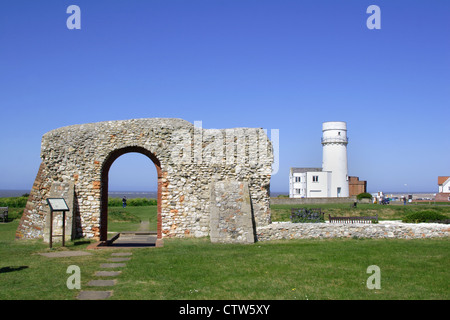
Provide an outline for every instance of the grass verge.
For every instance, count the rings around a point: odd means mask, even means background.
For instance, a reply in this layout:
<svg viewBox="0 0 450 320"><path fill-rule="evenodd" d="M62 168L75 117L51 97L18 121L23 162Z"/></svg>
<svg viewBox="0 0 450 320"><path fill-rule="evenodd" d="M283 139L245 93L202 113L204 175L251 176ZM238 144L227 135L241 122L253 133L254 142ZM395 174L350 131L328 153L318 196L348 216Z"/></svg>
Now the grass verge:
<svg viewBox="0 0 450 320"><path fill-rule="evenodd" d="M272 221L290 221L291 208L321 208L325 213L325 220L328 220L328 213L332 216L373 216L378 215L380 220L401 220L409 214L425 211L432 211L445 216L450 217L450 206L444 206L423 204L413 205L391 205L369 204L358 204L356 208L352 208L349 204L342 203L344 204L326 204L304 205L271 205L271 209Z"/></svg>
<svg viewBox="0 0 450 320"><path fill-rule="evenodd" d="M357 239L300 240L259 242L249 245L211 244L208 238L191 239L166 239L163 248L133 249L132 259L128 261L114 288L113 300L183 300L307 300L357 300L361 299L374 300L378 299L391 300L448 300L450 296L450 280L448 268L450 261L450 239L419 239L415 240L385 239ZM73 300L80 290L69 290L65 284L69 276L66 272L69 265L78 265L81 270L82 291L90 280L98 279L94 274L113 252L122 250L89 250L93 255L79 257L51 258L42 256L37 253L61 250L85 250L89 241L81 240L67 243L67 248L59 248L57 244L51 251L42 241L15 241L14 236L18 223L18 219L5 224L0 224L0 300ZM129 207L125 209L119 208L117 223L122 227L136 226L138 220L153 219L155 208ZM368 278L367 267L377 264L381 273L381 289L369 290L365 284ZM119 212L126 209L126 214Z"/></svg>

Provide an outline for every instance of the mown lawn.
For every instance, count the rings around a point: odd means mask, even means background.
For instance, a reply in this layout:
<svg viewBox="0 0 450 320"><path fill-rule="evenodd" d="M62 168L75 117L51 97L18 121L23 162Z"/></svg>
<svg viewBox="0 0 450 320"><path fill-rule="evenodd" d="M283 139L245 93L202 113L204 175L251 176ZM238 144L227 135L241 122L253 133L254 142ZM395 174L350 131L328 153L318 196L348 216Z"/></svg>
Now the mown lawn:
<svg viewBox="0 0 450 320"><path fill-rule="evenodd" d="M86 285L90 280L99 279L93 275L114 251L133 251L133 256L117 279L112 300L145 300L150 299L179 300L183 299L220 300L226 299L249 300L315 300L372 299L405 300L413 299L428 300L446 300L450 298L450 249L449 239L406 240L337 239L331 240L303 240L260 242L248 245L211 244L208 238L194 239L165 239L163 248L108 250L89 250L90 256L62 258L49 258L36 254L40 252L49 252L48 245L38 241L15 241L14 234L18 224L18 219L6 224L0 224L0 300L70 300L75 299L80 290L67 288L66 281L69 276L66 272L69 265L78 265L81 270L82 289L86 289ZM118 208L110 209L110 228L120 231L129 228L136 228L143 219L155 219L156 206ZM367 268L371 265L376 265L380 268L381 280L381 289L370 290L365 286L368 278ZM75 242L69 242L66 249L61 249L56 243L53 250L85 250L89 242L82 239Z"/></svg>
<svg viewBox="0 0 450 320"><path fill-rule="evenodd" d="M378 215L380 220L402 220L407 215L414 212L429 211L434 211L450 217L450 205L416 204L401 205L397 204L384 205L376 204L369 204L359 203L356 208L352 208L350 204L341 203L343 204L322 204L300 205L271 205L271 209L272 221L290 221L291 208L298 208L302 207L309 208L321 208L324 213L325 211L325 220L328 220L328 215L335 216L373 216Z"/></svg>
<svg viewBox="0 0 450 320"><path fill-rule="evenodd" d="M150 231L157 231L157 206L127 206L126 208L118 207L108 207L108 231L112 233L123 231L134 231L138 230L141 221L149 221L150 225Z"/></svg>
<svg viewBox="0 0 450 320"><path fill-rule="evenodd" d="M448 240L308 240L261 242L250 245L228 245L212 244L206 239L191 239L189 240L166 240L164 248L153 250L137 250L120 278L114 299L230 299L234 300L261 299L275 300L280 299L318 300L331 299L446 299L450 298L448 265L450 261ZM381 290L369 290L366 286L366 281L371 274L367 274L367 268L372 265L380 266L381 277Z"/></svg>

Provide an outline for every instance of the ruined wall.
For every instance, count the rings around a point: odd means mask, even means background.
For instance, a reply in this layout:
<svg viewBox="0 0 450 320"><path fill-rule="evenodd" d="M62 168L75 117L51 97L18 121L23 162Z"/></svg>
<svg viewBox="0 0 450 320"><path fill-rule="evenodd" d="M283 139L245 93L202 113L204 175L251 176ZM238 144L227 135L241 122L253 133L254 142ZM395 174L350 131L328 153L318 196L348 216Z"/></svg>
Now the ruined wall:
<svg viewBox="0 0 450 320"><path fill-rule="evenodd" d="M140 152L152 159L157 167L159 191L159 236L166 237L206 236L210 234L210 193L212 181L239 181L248 183L253 215L256 226L263 226L270 223L269 195L271 168L273 160L272 146L264 130L255 128L211 129L198 128L183 119L152 118L114 121L70 126L52 130L42 137L41 152L42 162L16 235L17 238L44 238L45 220L48 213L46 202L51 190L56 190L55 185L74 185L73 237L101 238L102 224L108 218L102 215L105 209L105 194L107 190L107 173L112 162L119 156L128 152Z"/></svg>
<svg viewBox="0 0 450 320"><path fill-rule="evenodd" d="M211 188L210 238L213 243L217 242L226 243L251 243L255 242L255 229L253 225L250 196L247 183L235 181L220 181L212 183Z"/></svg>
<svg viewBox="0 0 450 320"><path fill-rule="evenodd" d="M381 221L377 224L365 224L357 223L353 224L331 223L302 223L280 222L257 228L257 233L258 241L305 239L350 238L359 238L390 239L396 238L403 239L414 239L433 238L448 237L450 234L450 228L447 224L429 223L405 223L394 221Z"/></svg>

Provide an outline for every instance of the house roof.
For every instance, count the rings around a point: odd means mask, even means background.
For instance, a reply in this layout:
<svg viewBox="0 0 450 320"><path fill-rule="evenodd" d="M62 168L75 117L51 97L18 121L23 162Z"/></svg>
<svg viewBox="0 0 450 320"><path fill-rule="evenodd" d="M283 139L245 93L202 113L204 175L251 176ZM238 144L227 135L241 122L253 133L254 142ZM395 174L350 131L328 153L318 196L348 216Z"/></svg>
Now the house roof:
<svg viewBox="0 0 450 320"><path fill-rule="evenodd" d="M291 173L296 173L313 172L318 172L322 171L322 168L291 168Z"/></svg>
<svg viewBox="0 0 450 320"><path fill-rule="evenodd" d="M438 176L438 185L441 185L445 183L450 177L450 176Z"/></svg>

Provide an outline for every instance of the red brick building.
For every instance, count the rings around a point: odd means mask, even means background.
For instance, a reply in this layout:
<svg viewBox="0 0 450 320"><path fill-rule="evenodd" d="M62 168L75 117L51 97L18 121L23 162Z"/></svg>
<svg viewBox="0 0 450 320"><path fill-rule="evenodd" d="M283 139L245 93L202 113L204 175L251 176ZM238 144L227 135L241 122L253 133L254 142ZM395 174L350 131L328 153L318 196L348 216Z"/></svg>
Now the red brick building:
<svg viewBox="0 0 450 320"><path fill-rule="evenodd" d="M440 202L450 202L450 176L439 176L438 179L439 193L436 194L435 201Z"/></svg>
<svg viewBox="0 0 450 320"><path fill-rule="evenodd" d="M351 176L349 176L349 181L348 179L349 187L349 196L355 196L361 193L363 193L367 192L367 181L361 180L360 182L359 177Z"/></svg>

